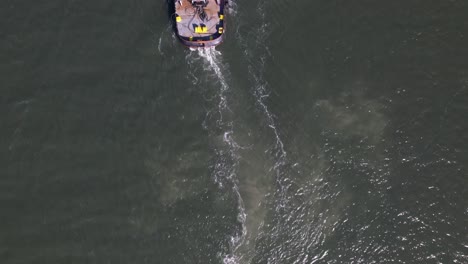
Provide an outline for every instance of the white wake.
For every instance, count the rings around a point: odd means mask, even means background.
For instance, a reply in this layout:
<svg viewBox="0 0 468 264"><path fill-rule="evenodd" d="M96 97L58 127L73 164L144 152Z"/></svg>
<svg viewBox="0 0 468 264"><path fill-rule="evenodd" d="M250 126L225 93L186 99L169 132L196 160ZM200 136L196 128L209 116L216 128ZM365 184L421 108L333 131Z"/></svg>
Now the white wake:
<svg viewBox="0 0 468 264"><path fill-rule="evenodd" d="M231 187L237 199L238 208L237 220L241 225L241 232L235 234L230 237L230 253L221 257L224 264L238 264L240 257L236 255L236 251L243 243L247 234L246 221L246 215L244 203L239 190L239 186L236 169L239 162L239 158L238 151L240 147L233 137L233 121L229 119L227 114L231 111L228 104L228 95L230 88L225 76L228 75L228 70L222 60L222 54L214 48L202 48L194 51L198 57L203 58L205 66L205 70L213 73L219 85L219 89L217 92L217 106L215 110L219 113L216 121L217 127L223 130L222 140L224 145L216 150L219 162L215 166L214 175L214 179L220 188L224 188L225 182Z"/></svg>

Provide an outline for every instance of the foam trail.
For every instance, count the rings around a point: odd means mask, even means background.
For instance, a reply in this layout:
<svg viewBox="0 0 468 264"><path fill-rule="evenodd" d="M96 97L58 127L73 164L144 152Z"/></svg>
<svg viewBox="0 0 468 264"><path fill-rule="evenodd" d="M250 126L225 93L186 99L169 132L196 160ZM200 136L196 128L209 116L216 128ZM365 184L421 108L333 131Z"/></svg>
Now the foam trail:
<svg viewBox="0 0 468 264"><path fill-rule="evenodd" d="M228 12L230 16L235 16L237 13L237 2L233 0L229 1L229 2L227 6L227 12Z"/></svg>
<svg viewBox="0 0 468 264"><path fill-rule="evenodd" d="M266 56L269 52L268 47L265 46L265 40L269 34L268 30L269 24L265 22L265 1L259 1L257 7L257 16L260 20L260 25L256 30L256 35L255 48L259 48L263 49L261 56L253 56L253 52L251 48L249 49L247 44L243 37L238 30L236 33L236 37L240 40L241 47L245 50L244 54L249 63L248 64L249 73L254 85L254 96L258 105L265 116L268 124L275 136L275 142L276 140L275 148L277 159L277 164L275 165L275 169L285 164L287 154L284 148L284 145L281 139L279 131L277 129L274 115L270 112L268 107L265 102L269 95L267 88L268 84L264 79L265 64Z"/></svg>
<svg viewBox="0 0 468 264"><path fill-rule="evenodd" d="M311 226L305 225L300 221L310 206L302 204L295 204L294 197L296 194L291 188L294 182L289 173L295 171L291 169L300 165L296 162L292 162L293 167L289 166L288 156L277 123L275 116L268 107L267 102L270 93L268 90L269 85L265 78L265 63L270 55L269 48L265 44L270 32L269 24L266 22L265 1L259 1L257 5L257 12L259 20L258 26L255 31L256 39L252 42L248 43L238 32L237 37L240 41L240 45L245 51L245 58L248 63L249 76L253 86L252 93L257 105L274 137L274 144L271 149L273 156L274 164L271 168L275 178L276 185L275 198L272 205L275 212L274 221L273 225L271 229L262 225L259 226L259 236L271 241L274 250L268 252L268 258L263 260L271 264L280 263L284 263L285 259L291 260L296 259L294 263L307 263L308 256L288 256L289 250L293 245L298 248L308 248L307 242L315 241L307 238L314 235L319 236L321 233L322 225ZM254 256L257 252L251 252ZM284 239L289 243L284 243ZM286 235L287 239L283 238Z"/></svg>
<svg viewBox="0 0 468 264"><path fill-rule="evenodd" d="M284 144L282 140L275 121L275 116L270 111L266 103L266 99L268 98L270 93L267 89L268 85L267 81L265 81L264 76L266 56L268 53L268 47L260 47L264 50L259 58L254 60L252 54L246 53L246 56L249 62L248 68L254 85L254 89L253 94L260 109L263 113L267 122L267 124L275 136L275 145L274 149L276 160L273 169L276 175L277 181L281 190L280 195L284 198L285 192L287 188L281 183L282 168L287 164L287 153L284 148ZM257 8L257 12L262 22L257 29L257 38L256 43L257 47L265 44L265 39L269 34L267 30L269 26L269 24L265 22L265 2L259 1ZM280 199L280 207L284 206L285 199L284 199Z"/></svg>
<svg viewBox="0 0 468 264"><path fill-rule="evenodd" d="M208 63L209 67L215 74L221 86L218 94L219 100L218 106L218 110L221 116L221 120L218 121L222 123L223 113L225 110L229 110L227 103L227 97L226 93L228 92L229 88L225 78L221 69L221 60L220 62L221 53L213 48L203 48L201 49L197 49L198 55L204 59ZM233 125L228 125L231 126Z"/></svg>
<svg viewBox="0 0 468 264"><path fill-rule="evenodd" d="M301 164L287 153L276 117L269 108L267 100L270 94L268 81L265 76L266 62L273 58L268 47L270 33L274 29L268 20L275 24L274 19L266 19L266 15L271 15L271 11L283 9L275 7L278 2L265 0L258 0L256 13L258 20L256 30L248 34L256 36L253 40L244 39L238 30L237 38L241 47L245 51L244 55L247 62L250 80L252 84L252 94L267 126L272 133L274 145L269 149L274 164L270 169L275 179L276 188L273 194L271 207L272 213L270 220L273 222L261 223L258 229L258 237L254 239L265 245L264 249L255 248L249 255L258 263L278 264L283 263L315 263L323 260L328 254L328 250L315 249L324 243L330 231L337 222L337 217L331 218L327 210L322 210L318 201L312 198L319 197L331 203L334 198L327 198L327 194L323 195L322 187L327 183L308 182ZM335 192L335 197L340 193ZM320 212L314 211L319 208ZM269 8L268 13L265 8Z"/></svg>
<svg viewBox="0 0 468 264"><path fill-rule="evenodd" d="M196 50L198 56L202 58L207 65L207 69L214 73L220 85L220 88L217 94L218 102L216 110L220 117L216 120L217 126L223 130L223 138L224 148L218 148L216 152L218 156L219 162L215 165L214 172L215 181L219 184L220 188L224 188L224 183L230 185L237 199L238 207L237 221L241 224L241 231L235 234L230 237L230 253L224 256L220 256L224 264L235 264L239 263L240 257L236 255L236 251L243 243L247 234L246 221L246 215L244 203L239 190L238 181L236 173L236 168L239 162L239 158L238 151L240 147L233 137L233 123L224 115L232 110L229 109L227 97L230 88L225 77L227 73L222 61L221 53L213 48L204 48Z"/></svg>

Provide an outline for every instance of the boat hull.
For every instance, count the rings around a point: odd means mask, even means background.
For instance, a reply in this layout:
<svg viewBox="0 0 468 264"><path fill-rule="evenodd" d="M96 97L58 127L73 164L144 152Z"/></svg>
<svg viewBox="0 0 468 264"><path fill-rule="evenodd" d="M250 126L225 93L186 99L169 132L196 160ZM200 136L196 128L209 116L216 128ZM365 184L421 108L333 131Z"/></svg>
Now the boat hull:
<svg viewBox="0 0 468 264"><path fill-rule="evenodd" d="M199 0L204 5L193 5L191 0L174 0L174 12L172 16L174 25L175 32L181 43L188 47L210 47L219 45L224 40L225 27L224 14L225 0L206 0L206 2Z"/></svg>

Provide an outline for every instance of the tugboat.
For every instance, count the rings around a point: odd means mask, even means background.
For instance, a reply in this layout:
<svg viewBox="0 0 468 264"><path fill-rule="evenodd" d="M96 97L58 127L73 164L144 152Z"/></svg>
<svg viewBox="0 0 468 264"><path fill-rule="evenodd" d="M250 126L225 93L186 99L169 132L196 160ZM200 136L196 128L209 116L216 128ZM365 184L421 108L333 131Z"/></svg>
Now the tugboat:
<svg viewBox="0 0 468 264"><path fill-rule="evenodd" d="M199 47L209 47L218 45L223 41L224 29L225 29L224 22L224 8L228 0L174 0L174 10L173 19L175 31L181 42L186 46L194 48Z"/></svg>

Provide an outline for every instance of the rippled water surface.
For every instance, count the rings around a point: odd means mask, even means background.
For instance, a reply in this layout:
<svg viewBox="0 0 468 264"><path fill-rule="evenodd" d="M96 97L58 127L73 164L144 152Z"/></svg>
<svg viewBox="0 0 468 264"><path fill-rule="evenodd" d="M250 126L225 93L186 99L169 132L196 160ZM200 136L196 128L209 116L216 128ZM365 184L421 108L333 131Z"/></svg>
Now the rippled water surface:
<svg viewBox="0 0 468 264"><path fill-rule="evenodd" d="M238 264L373 263L468 263L468 61L467 1L382 1L232 0L227 15L227 40L216 49L186 50L173 35L166 1L86 1L82 0L6 1L0 3L1 136L0 141L0 263L201 263Z"/></svg>

